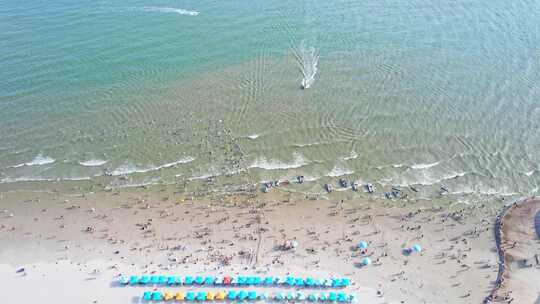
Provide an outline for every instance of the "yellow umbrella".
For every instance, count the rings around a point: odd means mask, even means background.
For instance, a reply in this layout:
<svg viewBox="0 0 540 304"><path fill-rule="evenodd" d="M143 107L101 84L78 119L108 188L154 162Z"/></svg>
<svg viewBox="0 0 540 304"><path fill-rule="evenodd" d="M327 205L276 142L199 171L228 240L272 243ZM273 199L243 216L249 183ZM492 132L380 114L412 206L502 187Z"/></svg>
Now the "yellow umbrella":
<svg viewBox="0 0 540 304"><path fill-rule="evenodd" d="M173 294L169 292L165 292L163 296L165 301L167 301L173 299Z"/></svg>
<svg viewBox="0 0 540 304"><path fill-rule="evenodd" d="M182 292L177 292L176 295L175 299L178 301L183 301L185 298L185 294Z"/></svg>
<svg viewBox="0 0 540 304"><path fill-rule="evenodd" d="M215 293L213 292L209 292L211 291L207 292L207 300L214 300L215 296Z"/></svg>
<svg viewBox="0 0 540 304"><path fill-rule="evenodd" d="M224 291L220 291L216 294L215 299L218 300L224 300L226 296L226 293Z"/></svg>

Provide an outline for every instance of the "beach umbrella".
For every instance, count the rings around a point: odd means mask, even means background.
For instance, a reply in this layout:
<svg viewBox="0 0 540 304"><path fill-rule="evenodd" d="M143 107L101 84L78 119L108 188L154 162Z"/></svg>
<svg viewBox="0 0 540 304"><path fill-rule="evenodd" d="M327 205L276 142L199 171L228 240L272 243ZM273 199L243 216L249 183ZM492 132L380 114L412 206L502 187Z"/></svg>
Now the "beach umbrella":
<svg viewBox="0 0 540 304"><path fill-rule="evenodd" d="M325 287L332 287L332 280L327 278L325 279L324 280L322 285Z"/></svg>
<svg viewBox="0 0 540 304"><path fill-rule="evenodd" d="M271 285L275 282L274 281L273 277L266 277L264 280L263 284L266 285Z"/></svg>
<svg viewBox="0 0 540 304"><path fill-rule="evenodd" d="M167 283L167 277L163 276L159 276L159 284L164 285Z"/></svg>
<svg viewBox="0 0 540 304"><path fill-rule="evenodd" d="M231 290L231 291L228 292L227 297L228 300L233 301L236 299L237 295L236 291Z"/></svg>
<svg viewBox="0 0 540 304"><path fill-rule="evenodd" d="M169 300L173 299L173 294L169 292L165 292L163 296L163 297L165 301L169 301Z"/></svg>
<svg viewBox="0 0 540 304"><path fill-rule="evenodd" d="M309 294L308 297L308 301L313 302L314 302L318 301L318 297L319 298L317 293L312 293L314 294Z"/></svg>
<svg viewBox="0 0 540 304"><path fill-rule="evenodd" d="M282 293L279 293L275 294L274 299L277 301L283 301L285 298L285 294L281 292Z"/></svg>
<svg viewBox="0 0 540 304"><path fill-rule="evenodd" d="M355 303L357 302L357 298L356 294L349 294L349 300L351 303Z"/></svg>
<svg viewBox="0 0 540 304"><path fill-rule="evenodd" d="M347 297L345 293L338 293L337 297L337 301L343 303L343 302L347 302Z"/></svg>
<svg viewBox="0 0 540 304"><path fill-rule="evenodd" d="M341 281L341 286L346 287L348 287L350 284L350 280L347 278L342 278Z"/></svg>
<svg viewBox="0 0 540 304"><path fill-rule="evenodd" d="M317 279L314 280L314 286L318 287L323 285L322 281L321 280L317 278Z"/></svg>
<svg viewBox="0 0 540 304"><path fill-rule="evenodd" d="M292 277L287 277L286 280L286 284L290 286L294 286L295 282L294 278Z"/></svg>
<svg viewBox="0 0 540 304"><path fill-rule="evenodd" d="M199 301L205 301L207 297L207 296L206 292L198 292L197 295L196 300Z"/></svg>
<svg viewBox="0 0 540 304"><path fill-rule="evenodd" d="M175 298L176 301L183 301L185 298L185 294L182 292L177 292Z"/></svg>
<svg viewBox="0 0 540 304"><path fill-rule="evenodd" d="M296 294L293 292L289 292L287 295L287 299L288 301L292 301L296 299Z"/></svg>
<svg viewBox="0 0 540 304"><path fill-rule="evenodd" d="M204 278L201 276L196 276L195 281L196 284L201 285L204 283Z"/></svg>
<svg viewBox="0 0 540 304"><path fill-rule="evenodd" d="M360 241L358 245L358 248L361 249L367 249L368 247L368 243L364 241Z"/></svg>
<svg viewBox="0 0 540 304"><path fill-rule="evenodd" d="M211 301L215 299L215 293L210 291L206 293L208 294L207 295L206 299Z"/></svg>
<svg viewBox="0 0 540 304"><path fill-rule="evenodd" d="M191 276L186 276L184 279L184 285L192 285L193 283L193 277Z"/></svg>
<svg viewBox="0 0 540 304"><path fill-rule="evenodd" d="M295 285L301 287L305 286L304 285L304 280L301 278L296 278L295 281Z"/></svg>
<svg viewBox="0 0 540 304"><path fill-rule="evenodd" d="M337 278L332 278L332 287L336 288L341 286L341 280Z"/></svg>
<svg viewBox="0 0 540 304"><path fill-rule="evenodd" d="M419 253L420 252L422 251L422 247L418 244L414 244L412 247L412 250Z"/></svg>
<svg viewBox="0 0 540 304"><path fill-rule="evenodd" d="M253 285L257 286L261 284L262 282L262 278L258 276L256 277L254 277Z"/></svg>
<svg viewBox="0 0 540 304"><path fill-rule="evenodd" d="M239 284L239 281L237 277L231 277L230 285L231 283L231 285L235 285Z"/></svg>
<svg viewBox="0 0 540 304"><path fill-rule="evenodd" d="M371 264L371 262L370 258L366 257L363 259L362 260L362 264L363 266L367 266Z"/></svg>
<svg viewBox="0 0 540 304"><path fill-rule="evenodd" d="M143 294L142 300L143 299L145 301L150 301L152 298L152 292L149 291L145 291Z"/></svg>
<svg viewBox="0 0 540 304"><path fill-rule="evenodd" d="M249 291L248 294L248 298L250 301L254 301L257 300L257 293L254 291Z"/></svg>
<svg viewBox="0 0 540 304"><path fill-rule="evenodd" d="M286 284L286 279L282 277L278 277L276 281L276 284L281 285Z"/></svg>
<svg viewBox="0 0 540 304"><path fill-rule="evenodd" d="M325 301L328 299L328 294L326 293L321 293L320 298L319 296L320 301L324 302Z"/></svg>
<svg viewBox="0 0 540 304"><path fill-rule="evenodd" d="M265 301L269 299L269 294L266 292L264 292L259 296L260 300L264 300Z"/></svg>
<svg viewBox="0 0 540 304"><path fill-rule="evenodd" d="M328 301L335 302L337 299L337 294L334 292L330 292L328 296Z"/></svg>
<svg viewBox="0 0 540 304"><path fill-rule="evenodd" d="M238 293L238 300L243 301L246 299L247 299L248 295L247 292L246 292L242 290Z"/></svg>
<svg viewBox="0 0 540 304"><path fill-rule="evenodd" d="M223 279L223 284L226 285L230 285L231 283L231 277L229 276L225 276Z"/></svg>
<svg viewBox="0 0 540 304"><path fill-rule="evenodd" d="M130 285L134 285L138 284L139 280L137 276L131 276L129 282Z"/></svg>
<svg viewBox="0 0 540 304"><path fill-rule="evenodd" d="M151 276L150 278L150 282L153 284L158 284L159 282L159 277L157 276Z"/></svg>
<svg viewBox="0 0 540 304"><path fill-rule="evenodd" d="M207 276L205 279L204 284L207 285L213 285L215 280L214 277L210 276Z"/></svg>
<svg viewBox="0 0 540 304"><path fill-rule="evenodd" d="M149 283L150 279L150 277L148 276L142 276L139 282L140 284L145 285Z"/></svg>
<svg viewBox="0 0 540 304"><path fill-rule="evenodd" d="M128 277L124 276L120 276L118 280L119 284L124 285L125 285L129 284L129 280Z"/></svg>
<svg viewBox="0 0 540 304"><path fill-rule="evenodd" d="M245 285L247 281L247 278L242 276L238 276L240 277L237 277L237 284L240 285Z"/></svg>
<svg viewBox="0 0 540 304"><path fill-rule="evenodd" d="M182 283L182 277L180 276L176 276L175 279L175 284L177 285L181 285Z"/></svg>
<svg viewBox="0 0 540 304"><path fill-rule="evenodd" d="M175 285L176 283L175 277L173 276L169 276L167 282L168 285Z"/></svg>
<svg viewBox="0 0 540 304"><path fill-rule="evenodd" d="M306 277L305 284L305 285L309 287L313 287L314 286L314 282L313 278L309 277L307 279Z"/></svg>
<svg viewBox="0 0 540 304"><path fill-rule="evenodd" d="M254 277L247 277L245 283L247 285L253 285L254 283Z"/></svg>
<svg viewBox="0 0 540 304"><path fill-rule="evenodd" d="M192 291L188 291L185 298L186 301L194 301L196 296L194 292Z"/></svg>
<svg viewBox="0 0 540 304"><path fill-rule="evenodd" d="M306 300L306 297L302 292L298 292L297 295L297 300L302 301Z"/></svg>
<svg viewBox="0 0 540 304"><path fill-rule="evenodd" d="M152 295L152 300L155 301L161 301L162 299L162 294L159 292L153 292Z"/></svg>
<svg viewBox="0 0 540 304"><path fill-rule="evenodd" d="M222 277L216 277L215 281L214 282L215 285L222 285L224 282L224 278Z"/></svg>
<svg viewBox="0 0 540 304"><path fill-rule="evenodd" d="M219 291L216 295L216 300L224 300L226 297L226 293L223 291Z"/></svg>

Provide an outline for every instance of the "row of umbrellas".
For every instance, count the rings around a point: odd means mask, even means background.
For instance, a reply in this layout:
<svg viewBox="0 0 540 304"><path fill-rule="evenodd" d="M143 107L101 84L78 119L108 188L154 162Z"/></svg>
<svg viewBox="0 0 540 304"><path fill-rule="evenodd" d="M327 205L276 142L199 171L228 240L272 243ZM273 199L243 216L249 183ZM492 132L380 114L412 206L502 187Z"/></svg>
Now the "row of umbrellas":
<svg viewBox="0 0 540 304"><path fill-rule="evenodd" d="M172 292L144 291L142 298L145 301L169 301L171 300L191 302L196 301L200 302L207 301L267 301L271 300L279 302L284 301L335 302L345 303L347 302L354 303L358 300L355 294L349 294L341 292L315 293L305 294L301 292L278 292L272 295L266 292L258 293L255 291L239 291L232 290L228 291L220 291L216 292L208 291L198 291L178 292L174 294Z"/></svg>
<svg viewBox="0 0 540 304"><path fill-rule="evenodd" d="M119 283L126 286L129 285L133 286L138 285L167 285L171 286L178 285L184 285L188 286L193 285L218 286L222 285L245 286L280 286L316 288L344 288L350 286L350 280L347 278L329 278L321 279L309 277L305 278L288 276L286 277L267 277L263 278L258 276L239 276L235 277L227 276L222 277L206 276L207 277L199 276L169 276L159 275L145 276L147 275L139 276L134 275L129 277L123 276L119 278Z"/></svg>

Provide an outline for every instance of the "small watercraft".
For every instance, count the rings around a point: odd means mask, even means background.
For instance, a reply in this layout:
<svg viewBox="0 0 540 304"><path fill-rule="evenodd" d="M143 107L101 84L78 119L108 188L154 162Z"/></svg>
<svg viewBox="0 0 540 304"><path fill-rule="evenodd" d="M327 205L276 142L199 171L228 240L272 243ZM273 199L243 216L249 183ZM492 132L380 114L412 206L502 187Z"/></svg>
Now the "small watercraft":
<svg viewBox="0 0 540 304"><path fill-rule="evenodd" d="M329 193L330 193L334 190L332 185L330 184L325 184L325 190Z"/></svg>
<svg viewBox="0 0 540 304"><path fill-rule="evenodd" d="M413 186L408 187L414 192L418 192L418 189Z"/></svg>
<svg viewBox="0 0 540 304"><path fill-rule="evenodd" d="M387 199L391 199L392 197L391 198L391 193L389 192L385 192L384 194Z"/></svg>
<svg viewBox="0 0 540 304"><path fill-rule="evenodd" d="M340 180L339 178L339 183L341 187L346 188L348 187L348 181L345 179L341 178Z"/></svg>
<svg viewBox="0 0 540 304"><path fill-rule="evenodd" d="M358 191L359 187L359 183L355 181L353 182L352 183L352 190L354 191Z"/></svg>
<svg viewBox="0 0 540 304"><path fill-rule="evenodd" d="M445 186L441 186L440 189L440 195L443 195L449 193L449 191Z"/></svg>
<svg viewBox="0 0 540 304"><path fill-rule="evenodd" d="M305 179L305 178L302 174L301 176L297 176L297 180L299 184L303 184Z"/></svg>
<svg viewBox="0 0 540 304"><path fill-rule="evenodd" d="M365 186L366 189L368 193L372 193L374 192L374 188L372 184L371 183L367 183Z"/></svg>

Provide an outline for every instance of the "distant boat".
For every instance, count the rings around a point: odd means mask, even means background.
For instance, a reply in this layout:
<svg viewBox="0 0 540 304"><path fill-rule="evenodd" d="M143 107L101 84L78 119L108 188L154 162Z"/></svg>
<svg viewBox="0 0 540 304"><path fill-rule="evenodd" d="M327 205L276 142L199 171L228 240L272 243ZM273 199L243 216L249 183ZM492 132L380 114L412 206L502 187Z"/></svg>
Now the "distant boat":
<svg viewBox="0 0 540 304"><path fill-rule="evenodd" d="M355 181L353 181L352 184L352 190L354 191L358 191L359 187L359 183Z"/></svg>
<svg viewBox="0 0 540 304"><path fill-rule="evenodd" d="M333 191L334 190L332 185L330 184L325 184L325 190L329 193Z"/></svg>
<svg viewBox="0 0 540 304"><path fill-rule="evenodd" d="M387 199L391 199L392 197L391 198L391 193L389 192L385 192L384 194Z"/></svg>
<svg viewBox="0 0 540 304"><path fill-rule="evenodd" d="M305 179L304 176L297 176L297 180L299 184L303 184Z"/></svg>

